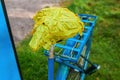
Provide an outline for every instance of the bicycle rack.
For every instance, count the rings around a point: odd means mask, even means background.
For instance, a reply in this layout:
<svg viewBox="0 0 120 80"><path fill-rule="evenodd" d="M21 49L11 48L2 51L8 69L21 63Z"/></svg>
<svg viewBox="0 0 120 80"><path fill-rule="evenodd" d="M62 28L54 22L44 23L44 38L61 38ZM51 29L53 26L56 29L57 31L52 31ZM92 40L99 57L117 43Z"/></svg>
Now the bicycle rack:
<svg viewBox="0 0 120 80"><path fill-rule="evenodd" d="M53 46L56 48L57 48L55 52L54 53L55 57L51 59L51 58L48 59L48 61L52 60L50 61L52 62L48 62L48 70L49 68L48 73L48 80L53 80L54 77L51 78L51 76L53 76L52 72L53 74L54 72L54 66L49 66L50 65L54 65L54 61L55 61L62 64L67 65L67 66L77 70L80 72L81 72L81 80L84 80L84 78L86 74L90 74L98 69L99 69L100 66L96 64L94 64L88 60L89 54L90 49L92 41L92 34L93 30L97 17L95 16L84 14L81 14L77 15L81 18L82 22L84 22L85 25L84 28L85 29L82 36L81 36L78 34L75 36L66 40L67 41L62 43L66 43L64 45L60 43L57 43ZM82 58L84 59L84 65L79 65L79 66L77 65L81 57ZM85 55L83 57L82 52L84 48L84 46L88 47L86 49ZM63 75L61 72L60 73L61 75L58 75L57 74L57 78L55 79L60 80L59 78ZM50 54L48 53L50 52L45 50L45 55L49 56ZM88 63L92 65L91 67L87 68L87 65ZM60 49L59 51L57 50ZM64 80L66 79L61 79ZM76 44L77 42L77 46ZM57 51L59 52L56 52Z"/></svg>

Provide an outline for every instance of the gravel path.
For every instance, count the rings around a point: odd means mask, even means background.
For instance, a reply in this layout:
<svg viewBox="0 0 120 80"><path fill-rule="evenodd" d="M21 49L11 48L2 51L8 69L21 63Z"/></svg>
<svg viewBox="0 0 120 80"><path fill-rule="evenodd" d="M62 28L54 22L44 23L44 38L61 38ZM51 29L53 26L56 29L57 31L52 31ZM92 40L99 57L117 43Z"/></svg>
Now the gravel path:
<svg viewBox="0 0 120 80"><path fill-rule="evenodd" d="M15 43L17 43L23 39L24 39L24 38L31 30L33 26L33 23L32 18L36 11L37 11L46 6L56 6L60 5L58 3L61 1L59 0L5 0L5 2L6 6L9 19L12 31L13 36Z"/></svg>

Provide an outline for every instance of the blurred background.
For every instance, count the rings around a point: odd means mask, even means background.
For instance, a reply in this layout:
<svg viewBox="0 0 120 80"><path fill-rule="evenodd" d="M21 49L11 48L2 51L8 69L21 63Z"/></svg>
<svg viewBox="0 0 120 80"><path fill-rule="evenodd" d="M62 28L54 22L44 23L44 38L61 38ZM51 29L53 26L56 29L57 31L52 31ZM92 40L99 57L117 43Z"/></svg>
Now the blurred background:
<svg viewBox="0 0 120 80"><path fill-rule="evenodd" d="M52 6L57 6L66 7L75 13L85 14L89 14L96 15L98 18L94 31L93 36L93 42L91 50L90 59L92 61L101 65L101 69L97 72L89 76L87 76L85 80L119 80L120 78L120 48L119 50L120 44L120 0L5 0L5 2L9 18L13 36L15 41L18 58L22 74L24 80L47 80L47 58L43 53L43 49L38 50L40 51L35 52L31 51L31 50L28 45L29 42L31 38L31 36L30 32L33 26L33 22L32 18L35 13L36 12L41 9L45 7Z"/></svg>
<svg viewBox="0 0 120 80"><path fill-rule="evenodd" d="M5 2L7 9L8 14L11 26L12 31L14 38L15 43L19 42L20 41L25 38L26 35L29 34L29 33L31 30L33 26L33 22L32 19L35 13L39 10L45 7L50 6L58 6L64 1L58 0L5 0Z"/></svg>

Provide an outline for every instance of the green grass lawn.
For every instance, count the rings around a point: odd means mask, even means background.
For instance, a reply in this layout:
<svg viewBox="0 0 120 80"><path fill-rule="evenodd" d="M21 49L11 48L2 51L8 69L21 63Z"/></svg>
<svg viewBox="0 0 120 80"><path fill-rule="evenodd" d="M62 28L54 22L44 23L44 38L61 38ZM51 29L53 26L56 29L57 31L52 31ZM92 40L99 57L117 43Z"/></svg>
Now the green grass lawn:
<svg viewBox="0 0 120 80"><path fill-rule="evenodd" d="M85 80L119 80L120 78L120 48L119 50L120 44L120 4L119 6L120 2L119 0L75 0L68 8L72 11L76 13L79 13L90 14L98 16L98 18L94 31L93 36L93 40L90 57L90 60L101 65L101 69L97 72L89 76L87 76ZM43 50L43 49L38 50L40 51L35 52L31 51L31 50L28 45L29 42L31 38L31 36L27 36L24 40L19 43L16 47L18 58L19 61L22 74L24 80L47 80L47 59L45 55L44 57Z"/></svg>

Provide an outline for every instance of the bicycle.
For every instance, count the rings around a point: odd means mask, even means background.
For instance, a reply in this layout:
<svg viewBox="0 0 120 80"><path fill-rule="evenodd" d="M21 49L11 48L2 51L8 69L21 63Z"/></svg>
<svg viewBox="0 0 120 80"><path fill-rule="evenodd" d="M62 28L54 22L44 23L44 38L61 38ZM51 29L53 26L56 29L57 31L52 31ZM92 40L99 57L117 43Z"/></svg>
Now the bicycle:
<svg viewBox="0 0 120 80"><path fill-rule="evenodd" d="M84 14L78 14L78 15L84 23L85 24L84 29L85 29L82 36L78 35L80 34L75 34L77 35L73 37L66 40L66 43L65 41L63 42L59 42L55 44L51 47L50 51L45 50L44 53L44 54L48 56L48 80L54 80L54 61L58 63L59 64L56 76L56 80L84 80L86 75L92 74L92 73L96 71L101 67L97 64L94 64L90 61L88 60L90 52L90 49L92 41L92 34L97 18L96 16ZM89 62L90 66L88 68L88 64Z"/></svg>

